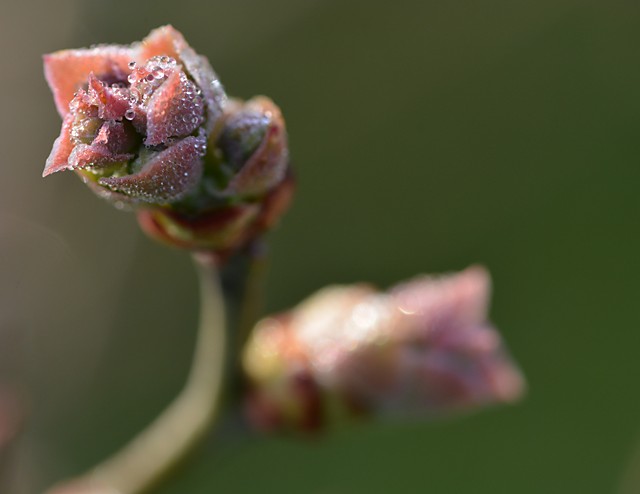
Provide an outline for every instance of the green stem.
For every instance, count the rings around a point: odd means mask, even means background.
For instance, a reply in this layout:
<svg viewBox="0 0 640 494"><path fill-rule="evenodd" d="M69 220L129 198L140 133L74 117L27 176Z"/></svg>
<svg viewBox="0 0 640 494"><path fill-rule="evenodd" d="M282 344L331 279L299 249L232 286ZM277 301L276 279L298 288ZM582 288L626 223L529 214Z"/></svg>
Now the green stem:
<svg viewBox="0 0 640 494"><path fill-rule="evenodd" d="M233 317L229 324L232 328L227 348L229 353L227 375L228 382L226 399L237 409L242 399L244 388L244 380L241 362L241 355L244 347L262 310L265 274L267 270L267 247L262 241L258 240L228 261L222 274L225 295Z"/></svg>
<svg viewBox="0 0 640 494"><path fill-rule="evenodd" d="M182 391L161 415L119 452L78 479L56 487L46 494L138 494L146 492L160 481L193 447L206 432L215 418L223 384L226 331L224 300L215 263L211 257L193 255L200 281L201 299L199 328L194 358L188 379Z"/></svg>
<svg viewBox="0 0 640 494"><path fill-rule="evenodd" d="M266 246L261 243L256 243L249 255L248 264L240 308L237 326L237 349L238 353L242 351L260 315L264 301L263 297L264 291L264 282L267 269L267 263Z"/></svg>

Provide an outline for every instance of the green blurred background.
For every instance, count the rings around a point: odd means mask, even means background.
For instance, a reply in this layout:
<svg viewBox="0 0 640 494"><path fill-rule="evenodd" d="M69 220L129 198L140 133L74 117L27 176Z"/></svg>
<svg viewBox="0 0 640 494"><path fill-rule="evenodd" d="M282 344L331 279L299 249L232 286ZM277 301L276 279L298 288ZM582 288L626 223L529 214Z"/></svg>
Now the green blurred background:
<svg viewBox="0 0 640 494"><path fill-rule="evenodd" d="M280 311L327 283L369 281L385 286L417 273L457 270L476 262L490 268L496 285L492 316L529 380L530 391L523 403L437 423L420 422L357 426L314 440L221 437L207 442L196 459L157 492L162 494L249 493L335 494L414 493L618 493L640 437L638 263L640 64L640 4L629 0L465 0L408 2L301 0L179 1L62 0L57 2L3 0L0 18L0 143L4 155L0 173L0 380L22 390L29 400L29 422L13 463L9 494L32 494L59 479L84 470L122 444L166 405L185 379L196 327L197 287L188 256L153 244L138 232L134 218L95 198L72 174L61 174L42 180L39 174L61 124L42 74L40 54L58 49L141 39L153 27L172 22L198 51L209 57L230 94L242 97L263 93L272 97L285 113L299 186L294 206L270 238L272 252L266 309ZM640 480L624 493L640 492Z"/></svg>

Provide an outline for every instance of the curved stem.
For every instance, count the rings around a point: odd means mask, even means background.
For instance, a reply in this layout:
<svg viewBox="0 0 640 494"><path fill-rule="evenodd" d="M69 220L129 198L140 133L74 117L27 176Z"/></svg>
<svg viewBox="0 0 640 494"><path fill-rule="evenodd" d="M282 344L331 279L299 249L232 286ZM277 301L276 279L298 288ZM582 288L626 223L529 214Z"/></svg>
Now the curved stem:
<svg viewBox="0 0 640 494"><path fill-rule="evenodd" d="M183 390L161 415L119 452L81 477L51 490L46 494L137 494L148 491L186 455L208 429L215 416L223 382L226 336L224 300L214 259L204 255L193 255L200 281L201 300L199 329L194 357L189 377Z"/></svg>

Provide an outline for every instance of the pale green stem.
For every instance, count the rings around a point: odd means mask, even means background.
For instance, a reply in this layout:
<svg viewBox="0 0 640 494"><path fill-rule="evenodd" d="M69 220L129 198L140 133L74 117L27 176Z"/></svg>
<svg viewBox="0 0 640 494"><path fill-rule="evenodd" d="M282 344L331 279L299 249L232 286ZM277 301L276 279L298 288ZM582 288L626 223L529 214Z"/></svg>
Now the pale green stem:
<svg viewBox="0 0 640 494"><path fill-rule="evenodd" d="M196 348L190 373L184 389L161 415L119 452L76 480L62 484L46 493L51 494L139 494L147 491L161 480L192 448L207 431L215 417L223 383L226 336L226 326L223 295L220 286L218 272L213 260L205 256L193 256L200 280L201 299L200 318Z"/></svg>

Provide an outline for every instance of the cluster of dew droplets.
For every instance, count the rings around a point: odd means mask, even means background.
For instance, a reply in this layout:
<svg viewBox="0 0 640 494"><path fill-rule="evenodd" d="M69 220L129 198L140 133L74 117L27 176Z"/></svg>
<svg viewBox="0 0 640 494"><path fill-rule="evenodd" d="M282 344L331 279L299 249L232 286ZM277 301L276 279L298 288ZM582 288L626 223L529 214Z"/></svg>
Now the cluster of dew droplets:
<svg viewBox="0 0 640 494"><path fill-rule="evenodd" d="M173 58L166 56L155 56L146 61L143 65L139 66L134 62L130 63L131 72L128 78L129 86L129 107L123 116L128 120L132 120L139 133L146 134L145 144L152 146L160 144L172 145L176 139L190 135L205 122L205 105L202 95L202 91L186 74Z"/></svg>
<svg viewBox="0 0 640 494"><path fill-rule="evenodd" d="M98 96L88 88L86 89L80 89L74 93L74 97L69 104L69 109L72 114L77 115L92 116L97 116ZM104 88L107 85L101 80L100 83Z"/></svg>
<svg viewBox="0 0 640 494"><path fill-rule="evenodd" d="M194 145L194 149L198 156L203 157L205 156L207 149L206 140L203 136L202 130L201 130L197 140L196 140Z"/></svg>
<svg viewBox="0 0 640 494"><path fill-rule="evenodd" d="M98 111L97 106L93 104L94 99L85 89L79 89L75 93L73 98L69 105L70 112L74 117L73 124L70 130L70 136L74 144L88 144L94 139L102 123L98 116Z"/></svg>
<svg viewBox="0 0 640 494"><path fill-rule="evenodd" d="M202 97L202 90L186 77L185 73L181 73L182 84L185 89L184 93L180 99L180 106L185 110L182 117L183 123L189 123L195 126L201 125L203 121L204 103Z"/></svg>
<svg viewBox="0 0 640 494"><path fill-rule="evenodd" d="M146 104L153 93L166 79L176 69L177 63L172 57L164 56L156 56L151 58L142 66L138 66L135 61L131 61L128 65L132 72L129 74L127 79L130 85L129 92L129 108L124 115L127 120L133 120L136 115L136 106Z"/></svg>

